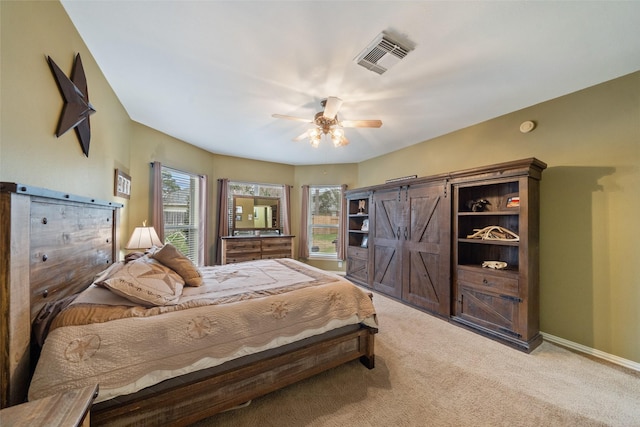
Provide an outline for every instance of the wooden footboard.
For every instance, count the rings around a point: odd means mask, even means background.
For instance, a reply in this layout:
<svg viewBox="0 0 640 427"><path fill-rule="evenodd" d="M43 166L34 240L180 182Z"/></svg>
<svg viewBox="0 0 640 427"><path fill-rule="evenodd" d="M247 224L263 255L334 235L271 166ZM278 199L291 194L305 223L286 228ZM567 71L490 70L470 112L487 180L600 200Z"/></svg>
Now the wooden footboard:
<svg viewBox="0 0 640 427"><path fill-rule="evenodd" d="M356 325L327 333L315 338L229 362L207 371L207 376L187 376L168 381L161 390L147 389L131 397L118 398L96 404L91 410L91 425L110 426L187 425L317 374L358 358L369 369L374 368L374 336L378 329Z"/></svg>

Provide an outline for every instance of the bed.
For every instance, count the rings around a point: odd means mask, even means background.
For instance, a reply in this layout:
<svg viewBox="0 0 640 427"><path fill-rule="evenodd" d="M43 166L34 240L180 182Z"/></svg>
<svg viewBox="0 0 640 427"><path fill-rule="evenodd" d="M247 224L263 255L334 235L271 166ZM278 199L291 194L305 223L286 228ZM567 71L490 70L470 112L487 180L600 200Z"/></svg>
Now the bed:
<svg viewBox="0 0 640 427"><path fill-rule="evenodd" d="M0 250L3 322L0 331L3 351L1 363L2 407L23 402L28 392L34 398L97 382L101 390L91 411L91 425L186 425L357 358L368 368L374 368L374 339L377 323L369 295L342 278L290 259L268 260L200 269L201 285L174 284L173 291L151 296L165 299L160 304L143 304L112 280L131 265L160 262L155 252L126 263L117 261L119 204L65 194L12 183L0 183L0 209L2 216ZM40 326L31 328L42 313L59 306L66 306L53 320L39 355ZM132 372L120 366L120 359L134 366ZM85 319L101 319L98 323L88 323ZM120 313L116 319L112 313L114 307ZM74 369L63 368L71 362ZM167 342L178 343L172 349Z"/></svg>

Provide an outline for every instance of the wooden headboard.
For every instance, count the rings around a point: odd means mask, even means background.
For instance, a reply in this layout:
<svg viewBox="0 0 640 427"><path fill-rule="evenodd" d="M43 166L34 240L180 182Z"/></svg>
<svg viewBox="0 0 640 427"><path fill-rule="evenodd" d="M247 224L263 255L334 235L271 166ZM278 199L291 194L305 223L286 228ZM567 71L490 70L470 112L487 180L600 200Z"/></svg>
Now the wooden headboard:
<svg viewBox="0 0 640 427"><path fill-rule="evenodd" d="M0 389L1 393L0 408L22 403L26 399L31 371L30 351L31 323L44 305L79 292L91 284L95 275L118 259L119 244L118 233L119 211L122 204L73 195L15 183L0 182Z"/></svg>

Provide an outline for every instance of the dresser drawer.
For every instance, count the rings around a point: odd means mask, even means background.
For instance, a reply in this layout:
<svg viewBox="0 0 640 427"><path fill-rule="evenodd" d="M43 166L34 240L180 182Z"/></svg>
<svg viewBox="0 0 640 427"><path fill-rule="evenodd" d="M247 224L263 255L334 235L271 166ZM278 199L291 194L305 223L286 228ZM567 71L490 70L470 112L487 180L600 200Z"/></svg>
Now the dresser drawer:
<svg viewBox="0 0 640 427"><path fill-rule="evenodd" d="M260 252L243 253L231 254L227 254L226 259L226 263L236 263L240 262L258 260L262 258Z"/></svg>
<svg viewBox="0 0 640 427"><path fill-rule="evenodd" d="M516 275L512 272L491 272L477 269L471 270L458 268L457 272L458 284L470 286L488 291L492 291L498 293L507 293L517 295L519 290L518 279Z"/></svg>
<svg viewBox="0 0 640 427"><path fill-rule="evenodd" d="M251 239L243 240L245 239L240 239L236 240L226 240L226 247L227 253L240 252L248 252L255 251L259 253L261 249L261 244L260 240L256 239L255 240Z"/></svg>
<svg viewBox="0 0 640 427"><path fill-rule="evenodd" d="M263 259L291 257L292 246L292 242L291 238L266 237L262 241L262 255Z"/></svg>

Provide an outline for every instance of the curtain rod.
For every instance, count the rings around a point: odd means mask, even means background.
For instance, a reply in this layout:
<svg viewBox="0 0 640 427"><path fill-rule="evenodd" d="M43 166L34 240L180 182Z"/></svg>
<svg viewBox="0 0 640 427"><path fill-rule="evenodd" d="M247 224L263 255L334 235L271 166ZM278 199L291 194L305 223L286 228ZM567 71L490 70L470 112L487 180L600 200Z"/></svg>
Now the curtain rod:
<svg viewBox="0 0 640 427"><path fill-rule="evenodd" d="M218 182L222 181L226 179L230 182L248 184L253 185L274 186L288 186L292 187L291 185L287 184L285 184L263 183L250 181L240 181L234 180L227 178L218 178L217 180Z"/></svg>

